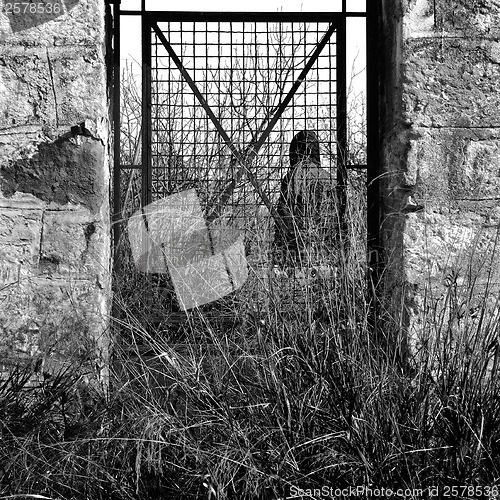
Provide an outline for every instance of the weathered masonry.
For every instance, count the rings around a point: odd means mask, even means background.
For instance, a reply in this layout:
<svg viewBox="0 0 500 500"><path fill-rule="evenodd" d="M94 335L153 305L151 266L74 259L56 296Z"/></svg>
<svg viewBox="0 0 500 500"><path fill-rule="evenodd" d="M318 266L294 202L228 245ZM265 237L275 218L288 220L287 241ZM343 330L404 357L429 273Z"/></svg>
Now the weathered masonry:
<svg viewBox="0 0 500 500"><path fill-rule="evenodd" d="M39 1L35 10L22 4L5 4L0 11L0 359L4 365L11 359L27 355L41 360L50 371L49 360L65 358L81 361L104 355L109 313L110 287L110 237L108 143L108 107L105 56L105 6L103 0Z"/></svg>
<svg viewBox="0 0 500 500"><path fill-rule="evenodd" d="M26 356L49 360L54 357L85 359L105 353L109 321L111 250L109 114L111 87L107 85L106 52L111 49L106 28L105 0L40 1L42 13L0 10L0 361ZM394 311L404 311L404 321L417 327L426 294L438 303L447 281L464 287L475 276L476 292L497 281L496 240L500 214L500 93L500 3L496 0L367 0L368 22L378 25L368 38L367 55L379 61L368 73L369 112L379 120L368 132L368 156L371 160L368 193L370 228L379 227L380 234L369 233L374 256L383 255L387 269L382 274L392 294Z"/></svg>
<svg viewBox="0 0 500 500"><path fill-rule="evenodd" d="M498 294L497 234L500 217L500 97L498 86L500 75L500 3L495 0L386 0L379 15L384 51L381 103L383 120L382 177L384 246L393 280L395 307L406 305L407 318L417 329L423 307L440 308L444 303L443 288L452 286L464 292L472 287L477 300L485 295L495 302ZM474 296L465 306L464 314L474 314Z"/></svg>

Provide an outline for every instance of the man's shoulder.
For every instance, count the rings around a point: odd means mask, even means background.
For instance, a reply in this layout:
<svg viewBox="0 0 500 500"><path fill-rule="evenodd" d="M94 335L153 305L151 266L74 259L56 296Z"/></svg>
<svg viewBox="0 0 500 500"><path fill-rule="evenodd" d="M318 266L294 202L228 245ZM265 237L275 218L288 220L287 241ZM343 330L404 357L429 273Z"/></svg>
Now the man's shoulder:
<svg viewBox="0 0 500 500"><path fill-rule="evenodd" d="M315 163L310 163L306 164L303 164L297 173L301 180L308 182L320 182L326 184L335 182L334 181L333 173L328 170Z"/></svg>

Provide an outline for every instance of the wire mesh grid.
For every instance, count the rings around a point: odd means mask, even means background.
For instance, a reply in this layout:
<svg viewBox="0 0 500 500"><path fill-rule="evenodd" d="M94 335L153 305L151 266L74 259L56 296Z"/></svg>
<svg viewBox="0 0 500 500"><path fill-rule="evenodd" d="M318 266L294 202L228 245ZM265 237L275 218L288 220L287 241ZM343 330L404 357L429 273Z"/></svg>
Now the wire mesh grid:
<svg viewBox="0 0 500 500"><path fill-rule="evenodd" d="M238 151L244 156L250 152L330 25L326 22L178 22L159 23L159 27ZM241 166L234 159L233 153L214 126L207 113L170 57L163 44L153 31L152 38L151 115L152 119L151 142L151 202L180 190L195 187L207 212L215 204L228 180L232 179ZM334 180L336 167L336 44L334 35L321 54L260 150L251 167L263 191L274 204L278 199L281 181L290 167L288 152L292 138L299 130L314 130L322 146L322 167ZM252 186L244 176L224 206L224 214L248 231L251 221L260 218L258 234L264 243L271 240L268 210Z"/></svg>
<svg viewBox="0 0 500 500"><path fill-rule="evenodd" d="M291 301L296 300L296 291L308 278L309 269L301 272L299 281L295 272L270 273L276 224L260 192L276 207L278 203L283 180L291 169L289 151L293 137L301 130L313 131L319 139L322 175L334 186L337 172L337 39L334 31L287 107L279 112L279 118L256 155L252 155L253 149L330 27L329 21L309 22L247 21L180 21L158 22L157 26L183 66L232 143L232 148L226 143L188 82L167 50L157 31L151 26L151 56L150 89L145 89L151 114L149 137L150 159L148 182L148 203L188 189L195 188L207 216L216 207L231 179L239 178L219 214L218 221L244 231L250 276L240 295L244 300L261 301L270 287L286 289ZM258 190L245 174L240 179L237 172L243 167L235 158L235 149L244 158L251 158L247 165L258 182ZM165 292L165 279L154 293L158 296L147 303L171 302L171 308L175 309L173 290ZM331 209L335 210L334 189L330 193ZM331 214L331 226L335 226L335 214Z"/></svg>

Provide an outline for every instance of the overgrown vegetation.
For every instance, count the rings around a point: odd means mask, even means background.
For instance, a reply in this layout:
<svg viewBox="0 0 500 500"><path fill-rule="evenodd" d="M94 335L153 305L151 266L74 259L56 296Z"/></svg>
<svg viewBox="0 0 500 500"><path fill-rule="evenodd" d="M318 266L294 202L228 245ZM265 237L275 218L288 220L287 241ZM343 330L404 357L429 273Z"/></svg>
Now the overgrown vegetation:
<svg viewBox="0 0 500 500"><path fill-rule="evenodd" d="M431 301L431 293L421 302L420 330L411 337L411 352L406 351L406 331L381 306L378 336L374 336L372 295L366 277L363 206L353 198L363 180L352 177L349 217L349 246L327 254L314 276L308 265L292 278L269 267L252 266L250 278L240 293L184 314L171 308L172 290L162 277L150 278L135 271L128 259L115 282L115 337L108 388L103 387L92 367L78 365L56 374L40 373L35 366L21 366L4 374L0 387L0 498L25 497L92 500L205 499L262 499L313 498L306 492L326 486L335 489L359 486L408 489L405 499L423 498L418 489L441 486L500 486L500 447L499 306L492 283L479 287L472 267L464 271L446 284L440 301ZM133 82L129 82L130 95L125 104L131 118L123 135L129 153L123 164L138 164L139 111ZM135 169L124 180L124 218L137 208L141 190ZM363 163L365 129L357 119L358 133L350 128L352 163ZM248 231L256 249L259 242L251 228L264 228L258 216ZM292 496L301 488L304 496Z"/></svg>
<svg viewBox="0 0 500 500"><path fill-rule="evenodd" d="M231 325L201 310L189 314L179 342L173 343L168 331L154 332L143 326L124 310L119 325L132 341L114 351L110 391L106 394L97 383L84 382L76 370L34 381L30 367L14 369L0 387L1 463L0 480L2 499L17 494L36 494L51 498L102 499L211 498L226 499L287 498L298 488L364 486L415 488L433 486L498 485L500 474L500 382L498 372L498 306L487 289L472 314L463 316L471 297L480 299L471 288L448 284L441 311L431 307L408 363L400 363L374 344L369 318L370 297L365 293L365 267L353 258L336 266L336 279L317 278L302 283L296 307L283 308L283 287L270 282L266 308L249 310L244 317L234 317Z"/></svg>

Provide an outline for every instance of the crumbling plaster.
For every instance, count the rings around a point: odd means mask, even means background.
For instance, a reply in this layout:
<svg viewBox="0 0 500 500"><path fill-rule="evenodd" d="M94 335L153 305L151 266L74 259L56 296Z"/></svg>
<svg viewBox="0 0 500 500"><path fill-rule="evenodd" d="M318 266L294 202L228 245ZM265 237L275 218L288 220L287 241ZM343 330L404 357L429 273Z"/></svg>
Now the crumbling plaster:
<svg viewBox="0 0 500 500"><path fill-rule="evenodd" d="M54 13L55 1L39 3L53 6L37 14L8 14L0 10L0 340L0 357L2 361L26 355L33 357L88 360L89 355L104 365L107 350L110 298L110 271L109 154L108 95L106 77L105 16L104 0L65 0Z"/></svg>
<svg viewBox="0 0 500 500"><path fill-rule="evenodd" d="M383 112L384 242L389 264L388 282L394 304L398 304L414 334L418 334L424 303L436 305L443 298L451 280L467 288L474 278L475 292L482 294L488 282L490 295L498 286L497 230L500 219L500 98L498 88L499 76L500 2L492 0L388 0L384 4L383 14L385 53L387 60L383 82Z"/></svg>

